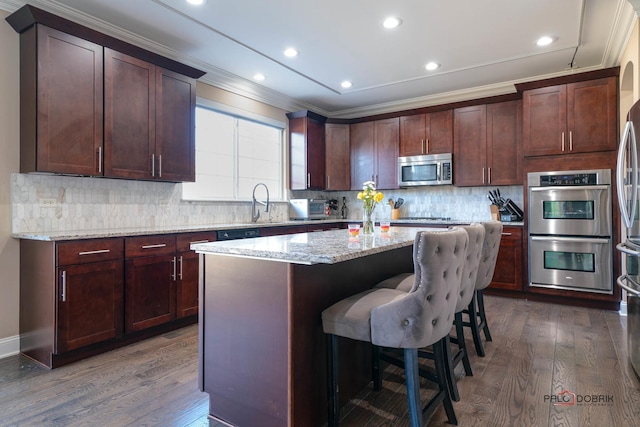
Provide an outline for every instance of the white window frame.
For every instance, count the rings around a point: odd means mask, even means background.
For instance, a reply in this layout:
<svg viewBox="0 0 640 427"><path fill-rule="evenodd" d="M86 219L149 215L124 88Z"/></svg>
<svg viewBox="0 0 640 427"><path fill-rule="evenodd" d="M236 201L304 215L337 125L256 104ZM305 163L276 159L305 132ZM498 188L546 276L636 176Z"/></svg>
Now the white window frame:
<svg viewBox="0 0 640 427"><path fill-rule="evenodd" d="M286 201L287 199L285 166L286 162L286 123L276 119L259 115L242 109L204 98L197 97L196 102L196 106L219 113L228 115L238 119L249 121L279 129L281 133L280 158L280 187L278 192L271 190L270 197L271 201ZM191 183L184 183L181 192L182 200L189 201L250 201L251 197L239 197L238 170L239 155L238 150L238 144L234 142L233 153L234 160L233 171L233 198L208 195L185 196L184 186ZM197 169L196 171L196 180L197 178ZM275 196L279 193L279 197Z"/></svg>

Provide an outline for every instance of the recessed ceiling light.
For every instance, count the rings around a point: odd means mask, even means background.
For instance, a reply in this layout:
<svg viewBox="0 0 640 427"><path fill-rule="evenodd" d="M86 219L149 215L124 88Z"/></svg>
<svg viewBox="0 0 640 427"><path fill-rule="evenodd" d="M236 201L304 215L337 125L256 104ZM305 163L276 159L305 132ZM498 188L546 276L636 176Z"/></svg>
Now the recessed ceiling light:
<svg viewBox="0 0 640 427"><path fill-rule="evenodd" d="M284 55L288 57L293 57L297 56L299 52L295 49L293 48L288 48L284 51Z"/></svg>
<svg viewBox="0 0 640 427"><path fill-rule="evenodd" d="M253 78L258 81L262 81L266 79L266 77L265 75L261 73L258 73L254 75Z"/></svg>
<svg viewBox="0 0 640 427"><path fill-rule="evenodd" d="M426 70L431 71L435 70L440 67L440 64L434 62L430 62L425 65Z"/></svg>
<svg viewBox="0 0 640 427"><path fill-rule="evenodd" d="M399 18L393 17L387 17L383 22L383 26L388 29L392 29L398 27L402 22Z"/></svg>
<svg viewBox="0 0 640 427"><path fill-rule="evenodd" d="M186 0L189 4L196 5L201 5L205 3L207 1L205 0Z"/></svg>
<svg viewBox="0 0 640 427"><path fill-rule="evenodd" d="M347 89L351 87L352 87L352 82L348 81L344 81L341 83L341 87Z"/></svg>
<svg viewBox="0 0 640 427"><path fill-rule="evenodd" d="M546 46L552 43L555 40L551 37L547 36L543 36L536 41L536 44L539 46Z"/></svg>

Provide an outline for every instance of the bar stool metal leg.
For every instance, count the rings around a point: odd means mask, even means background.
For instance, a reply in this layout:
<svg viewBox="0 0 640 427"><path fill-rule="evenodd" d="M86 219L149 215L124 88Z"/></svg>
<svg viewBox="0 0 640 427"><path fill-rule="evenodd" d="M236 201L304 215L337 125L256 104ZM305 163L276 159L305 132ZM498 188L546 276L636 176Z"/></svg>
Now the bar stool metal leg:
<svg viewBox="0 0 640 427"><path fill-rule="evenodd" d="M478 310L478 314L481 320L480 326L484 332L487 341L492 341L491 335L489 331L484 305L483 290L479 290L476 292L477 296Z"/></svg>

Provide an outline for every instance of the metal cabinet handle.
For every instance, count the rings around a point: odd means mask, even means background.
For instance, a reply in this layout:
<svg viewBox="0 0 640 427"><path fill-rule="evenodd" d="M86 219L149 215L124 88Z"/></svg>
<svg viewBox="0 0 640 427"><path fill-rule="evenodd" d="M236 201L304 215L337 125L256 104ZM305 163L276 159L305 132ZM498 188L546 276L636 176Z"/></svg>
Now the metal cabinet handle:
<svg viewBox="0 0 640 427"><path fill-rule="evenodd" d="M63 270L61 274L61 298L62 302L66 302L66 271Z"/></svg>
<svg viewBox="0 0 640 427"><path fill-rule="evenodd" d="M561 134L561 149L563 153L565 150L565 135L564 130Z"/></svg>
<svg viewBox="0 0 640 427"><path fill-rule="evenodd" d="M143 249L148 249L159 248L166 247L166 244L153 244L149 245L144 245L140 247Z"/></svg>
<svg viewBox="0 0 640 427"><path fill-rule="evenodd" d="M174 256L171 262L172 262L173 266L172 280L176 281L176 257Z"/></svg>
<svg viewBox="0 0 640 427"><path fill-rule="evenodd" d="M78 254L79 256L90 255L106 253L110 253L110 249L100 249L102 250L98 250L79 252Z"/></svg>
<svg viewBox="0 0 640 427"><path fill-rule="evenodd" d="M513 234L509 232L502 232L501 234L505 236L510 236Z"/></svg>
<svg viewBox="0 0 640 427"><path fill-rule="evenodd" d="M573 151L572 136L572 131L569 131L569 151Z"/></svg>
<svg viewBox="0 0 640 427"><path fill-rule="evenodd" d="M158 176L161 177L162 177L162 155L158 155L158 161L159 165L158 170Z"/></svg>
<svg viewBox="0 0 640 427"><path fill-rule="evenodd" d="M151 157L151 176L154 177L155 175L155 154L152 154Z"/></svg>
<svg viewBox="0 0 640 427"><path fill-rule="evenodd" d="M430 141L428 137L426 140L426 153L429 154L430 148Z"/></svg>
<svg viewBox="0 0 640 427"><path fill-rule="evenodd" d="M326 187L329 188L330 188L330 175L328 175L326 176L327 182L327 183Z"/></svg>
<svg viewBox="0 0 640 427"><path fill-rule="evenodd" d="M482 171L482 184L485 184L485 169L483 166Z"/></svg>
<svg viewBox="0 0 640 427"><path fill-rule="evenodd" d="M488 176L488 184L491 184L491 167L488 167L487 169L488 173L487 172Z"/></svg>
<svg viewBox="0 0 640 427"><path fill-rule="evenodd" d="M179 279L182 280L183 278L183 256L180 256L179 259Z"/></svg>
<svg viewBox="0 0 640 427"><path fill-rule="evenodd" d="M102 173L102 146L98 147L98 173Z"/></svg>
<svg viewBox="0 0 640 427"><path fill-rule="evenodd" d="M311 181L310 177L310 173L307 173L307 188L311 187L310 186L310 181Z"/></svg>

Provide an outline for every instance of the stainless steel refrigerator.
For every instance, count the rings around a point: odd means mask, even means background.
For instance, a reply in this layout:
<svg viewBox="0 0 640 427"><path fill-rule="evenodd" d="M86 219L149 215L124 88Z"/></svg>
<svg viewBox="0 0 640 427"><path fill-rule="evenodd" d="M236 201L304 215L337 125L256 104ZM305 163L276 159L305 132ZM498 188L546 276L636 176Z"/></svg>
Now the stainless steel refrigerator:
<svg viewBox="0 0 640 427"><path fill-rule="evenodd" d="M640 100L630 109L619 147L616 172L618 198L622 221L626 232L623 236L623 240L615 247L622 253L623 263L622 275L617 278L617 284L627 292L627 342L630 361L636 373L640 377L640 233L640 208L638 204L640 197L638 160L640 156L638 152L640 136Z"/></svg>

